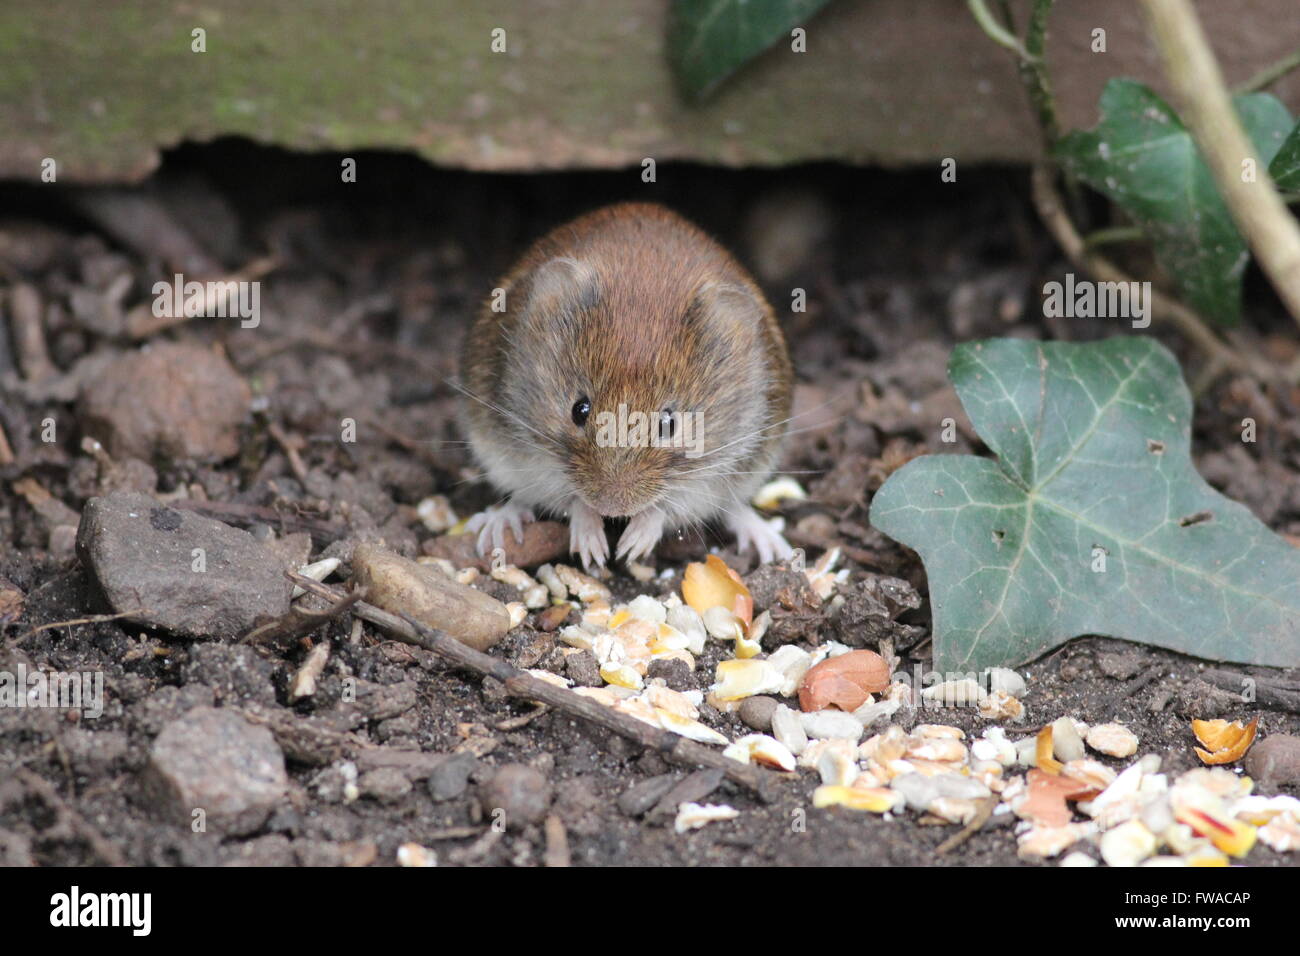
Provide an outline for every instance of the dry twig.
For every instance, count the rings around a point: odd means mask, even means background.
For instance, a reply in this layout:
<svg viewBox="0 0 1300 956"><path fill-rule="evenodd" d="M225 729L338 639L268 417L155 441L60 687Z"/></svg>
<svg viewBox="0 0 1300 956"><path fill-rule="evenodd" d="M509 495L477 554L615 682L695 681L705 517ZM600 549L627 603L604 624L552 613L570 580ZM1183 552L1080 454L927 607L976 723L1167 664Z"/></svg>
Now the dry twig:
<svg viewBox="0 0 1300 956"><path fill-rule="evenodd" d="M15 641L20 642L38 633L48 630L76 625L106 622L137 615L146 615L150 613L149 609L143 608L116 613L93 615L72 619L52 622L32 628L20 635Z"/></svg>
<svg viewBox="0 0 1300 956"><path fill-rule="evenodd" d="M305 636L323 624L349 610L362 597L362 592L358 590L345 595L325 609L315 610L295 605L283 616L252 629L240 639L240 643L255 644L289 641Z"/></svg>
<svg viewBox="0 0 1300 956"><path fill-rule="evenodd" d="M585 720L659 753L669 761L688 766L721 769L728 778L752 791L762 800L770 800L771 772L758 767L739 763L704 745L659 728L556 685L539 679L503 661L468 647L443 632L432 629L410 618L393 614L359 600L351 609L353 614L381 627L398 640L424 648L453 663L484 676L490 676L503 683L507 696L544 703L570 716ZM290 578L305 590L337 602L343 592L291 571Z"/></svg>
<svg viewBox="0 0 1300 956"><path fill-rule="evenodd" d="M999 801L998 794L993 794L981 801L974 816L961 830L944 840L935 850L936 855L942 856L966 842L986 824L990 818Z"/></svg>

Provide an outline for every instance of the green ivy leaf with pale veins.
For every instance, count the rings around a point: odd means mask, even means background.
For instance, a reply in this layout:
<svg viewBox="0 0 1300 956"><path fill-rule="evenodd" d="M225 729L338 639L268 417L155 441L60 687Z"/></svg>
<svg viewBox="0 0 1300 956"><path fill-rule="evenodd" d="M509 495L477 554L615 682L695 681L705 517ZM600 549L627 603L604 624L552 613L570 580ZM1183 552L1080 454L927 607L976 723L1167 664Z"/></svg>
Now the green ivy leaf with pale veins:
<svg viewBox="0 0 1300 956"><path fill-rule="evenodd" d="M830 0L674 0L669 38L669 56L683 91L689 99L700 100L707 96L727 77L744 64L783 37L789 38L791 29L804 23Z"/></svg>
<svg viewBox="0 0 1300 956"><path fill-rule="evenodd" d="M1270 165L1270 173L1279 189L1286 192L1300 192L1300 123L1297 123L1278 151Z"/></svg>
<svg viewBox="0 0 1300 956"><path fill-rule="evenodd" d="M870 520L878 529L920 553L927 570L933 616L934 664L941 671L963 671L1027 661L1077 636L1091 634L1122 638L1209 659L1275 666L1300 666L1300 550L1273 533L1244 507L1215 491L1196 473L1190 458L1191 400L1175 358L1153 339L1123 337L1083 344L998 339L960 345L950 359L949 374L975 428L998 460L964 455L929 455L914 460L889 477L872 502Z"/></svg>
<svg viewBox="0 0 1300 956"><path fill-rule="evenodd" d="M1250 255L1189 132L1172 109L1150 89L1134 80L1114 79L1107 83L1100 100L1101 120L1095 130L1071 132L1056 145L1056 156L1065 167L1126 210L1151 241L1158 261L1172 276L1185 303L1215 323L1231 326L1240 319L1242 278ZM1271 94L1257 93L1234 98L1236 110L1265 167L1269 165L1293 124L1285 106Z"/></svg>

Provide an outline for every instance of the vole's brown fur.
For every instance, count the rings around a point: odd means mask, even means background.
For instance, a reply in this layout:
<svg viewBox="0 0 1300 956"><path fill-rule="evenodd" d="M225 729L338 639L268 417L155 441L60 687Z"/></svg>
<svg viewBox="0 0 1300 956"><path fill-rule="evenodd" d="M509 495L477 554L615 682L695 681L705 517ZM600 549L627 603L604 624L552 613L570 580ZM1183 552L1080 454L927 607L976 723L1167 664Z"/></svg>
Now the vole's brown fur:
<svg viewBox="0 0 1300 956"><path fill-rule="evenodd" d="M462 381L467 393L466 424L475 453L495 484L521 508L568 511L585 503L601 515L633 515L651 505L663 511L669 527L740 509L774 463L790 407L791 369L781 330L761 291L734 258L703 232L669 210L653 204L631 203L605 207L560 227L536 242L502 281L505 311L494 311L491 298L470 329L462 359ZM692 459L679 448L609 447L594 441L592 423L600 412L615 412L621 404L631 410L697 412L703 427L705 455ZM580 396L590 399L593 416L586 427L575 426L571 410Z"/></svg>

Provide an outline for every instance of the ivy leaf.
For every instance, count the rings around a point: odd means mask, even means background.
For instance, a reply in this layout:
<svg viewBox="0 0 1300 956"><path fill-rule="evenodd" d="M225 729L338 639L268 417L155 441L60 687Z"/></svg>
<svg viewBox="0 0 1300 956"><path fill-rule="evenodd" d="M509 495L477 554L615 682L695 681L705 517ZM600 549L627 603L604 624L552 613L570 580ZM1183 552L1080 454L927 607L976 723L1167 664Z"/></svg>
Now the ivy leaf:
<svg viewBox="0 0 1300 956"><path fill-rule="evenodd" d="M684 92L689 99L697 101L706 97L728 76L819 11L830 0L678 0L674 0L669 38L669 56Z"/></svg>
<svg viewBox="0 0 1300 956"><path fill-rule="evenodd" d="M1050 343L1001 339L959 345L950 359L949 374L973 425L999 460L963 455L929 455L914 460L892 475L873 499L870 520L877 528L920 553L928 573L933 616L935 668L962 671L1027 661L1079 635L1094 634L1128 639L1204 658L1274 666L1300 666L1300 550L1271 532L1248 509L1216 492L1196 473L1190 458L1191 399L1174 357L1153 339L1120 337L1094 343Z"/></svg>
<svg viewBox="0 0 1300 956"><path fill-rule="evenodd" d="M1250 258L1247 246L1233 222L1189 131L1165 102L1142 83L1115 78L1107 83L1100 101L1101 121L1093 131L1075 131L1063 137L1054 151L1062 165L1126 210L1151 240L1158 261L1173 277L1185 302L1213 322L1230 326L1240 319L1242 276ZM1287 109L1271 94L1257 93L1234 98L1235 108L1265 167L1272 161L1292 123Z"/></svg>
<svg viewBox="0 0 1300 956"><path fill-rule="evenodd" d="M1296 124L1270 164L1270 173L1280 190L1287 192L1300 192L1300 123Z"/></svg>

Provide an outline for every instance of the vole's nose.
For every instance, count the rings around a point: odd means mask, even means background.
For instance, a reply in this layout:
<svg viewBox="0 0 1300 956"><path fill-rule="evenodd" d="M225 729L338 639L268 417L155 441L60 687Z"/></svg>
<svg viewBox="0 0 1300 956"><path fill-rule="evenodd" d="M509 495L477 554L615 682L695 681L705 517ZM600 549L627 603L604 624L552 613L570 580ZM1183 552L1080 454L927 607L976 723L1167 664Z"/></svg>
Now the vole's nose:
<svg viewBox="0 0 1300 956"><path fill-rule="evenodd" d="M629 482L618 482L604 486L593 498L592 504L601 514L610 517L629 516L641 510L644 500L644 495L637 486Z"/></svg>
<svg viewBox="0 0 1300 956"><path fill-rule="evenodd" d="M611 517L630 516L641 510L654 495L655 484L647 464L629 456L616 455L603 462L595 481L584 490L591 505L603 515Z"/></svg>

